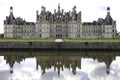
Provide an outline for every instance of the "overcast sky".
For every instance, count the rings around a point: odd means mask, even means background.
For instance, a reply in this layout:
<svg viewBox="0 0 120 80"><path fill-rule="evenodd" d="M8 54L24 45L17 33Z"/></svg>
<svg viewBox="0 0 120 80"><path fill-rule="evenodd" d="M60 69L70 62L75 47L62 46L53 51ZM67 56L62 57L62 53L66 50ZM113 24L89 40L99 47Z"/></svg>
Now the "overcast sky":
<svg viewBox="0 0 120 80"><path fill-rule="evenodd" d="M65 67L63 72L62 70L59 77L56 71L55 72L53 67L47 70L45 74L43 75L41 75L41 71L40 66L38 70L36 70L36 59L34 58L28 58L20 63L19 65L19 63L15 63L14 66L14 70L13 74L10 74L9 67L9 65L5 63L7 62L5 61L3 56L0 56L0 79L3 80L119 80L120 78L120 57L117 57L116 60L114 60L111 64L110 68L110 72L109 76L106 72L106 66L104 62L100 63L96 60L94 60L91 58L82 58L81 63L81 69L77 68L76 71L77 74L75 75L73 75L71 69L70 70L66 68ZM89 66L86 66L87 65Z"/></svg>
<svg viewBox="0 0 120 80"><path fill-rule="evenodd" d="M20 17L26 20L26 21L30 21L35 22L36 20L36 10L41 11L41 7L43 4L46 8L46 10L48 10L52 12L53 12L55 8L56 10L59 2L61 6L61 9L64 9L64 11L67 11L72 10L73 6L76 5L77 7L77 12L81 11L82 13L82 22L90 22L94 20L97 20L99 18L105 18L106 14L106 8L109 6L111 9L111 15L113 19L117 21L117 30L120 31L120 9L119 11L120 4L119 0L0 0L0 11L1 9L0 14L0 33L3 33L4 31L3 24L3 20L5 20L5 17L9 15L9 10L10 6L13 6L14 16L16 17Z"/></svg>

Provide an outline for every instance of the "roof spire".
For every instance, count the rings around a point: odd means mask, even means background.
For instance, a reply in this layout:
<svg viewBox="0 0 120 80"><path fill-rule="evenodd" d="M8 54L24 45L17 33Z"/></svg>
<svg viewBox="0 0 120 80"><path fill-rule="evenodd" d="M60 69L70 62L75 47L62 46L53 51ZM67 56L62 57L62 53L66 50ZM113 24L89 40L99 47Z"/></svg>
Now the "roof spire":
<svg viewBox="0 0 120 80"><path fill-rule="evenodd" d="M58 3L58 12L60 12L60 3Z"/></svg>
<svg viewBox="0 0 120 80"><path fill-rule="evenodd" d="M10 10L10 14L13 14L13 7L11 5Z"/></svg>
<svg viewBox="0 0 120 80"><path fill-rule="evenodd" d="M110 15L110 7L107 7L107 14Z"/></svg>

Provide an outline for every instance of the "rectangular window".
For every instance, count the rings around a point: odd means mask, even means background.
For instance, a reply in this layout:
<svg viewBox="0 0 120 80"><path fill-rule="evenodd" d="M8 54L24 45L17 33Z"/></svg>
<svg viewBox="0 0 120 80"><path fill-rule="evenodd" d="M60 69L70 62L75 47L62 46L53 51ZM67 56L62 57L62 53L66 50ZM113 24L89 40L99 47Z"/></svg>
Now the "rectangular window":
<svg viewBox="0 0 120 80"><path fill-rule="evenodd" d="M113 33L112 35L113 39L115 37Z"/></svg>
<svg viewBox="0 0 120 80"><path fill-rule="evenodd" d="M41 37L41 34L39 34L39 37Z"/></svg>
<svg viewBox="0 0 120 80"><path fill-rule="evenodd" d="M105 32L104 28L103 31L104 32Z"/></svg>
<svg viewBox="0 0 120 80"><path fill-rule="evenodd" d="M113 26L112 26L113 28L115 27Z"/></svg>
<svg viewBox="0 0 120 80"><path fill-rule="evenodd" d="M39 32L41 32L41 29L39 29Z"/></svg>
<svg viewBox="0 0 120 80"><path fill-rule="evenodd" d="M77 38L80 38L80 34L77 34Z"/></svg>
<svg viewBox="0 0 120 80"><path fill-rule="evenodd" d="M57 34L55 36L57 39Z"/></svg>
<svg viewBox="0 0 120 80"><path fill-rule="evenodd" d="M112 29L112 32L114 32L114 29Z"/></svg>

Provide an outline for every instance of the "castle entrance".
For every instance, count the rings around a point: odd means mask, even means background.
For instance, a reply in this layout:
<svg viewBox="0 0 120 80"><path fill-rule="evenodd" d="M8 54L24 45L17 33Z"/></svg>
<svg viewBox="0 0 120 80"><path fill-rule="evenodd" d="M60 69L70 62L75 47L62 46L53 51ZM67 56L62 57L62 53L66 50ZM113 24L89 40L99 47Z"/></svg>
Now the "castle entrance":
<svg viewBox="0 0 120 80"><path fill-rule="evenodd" d="M62 34L56 34L56 39L62 39Z"/></svg>

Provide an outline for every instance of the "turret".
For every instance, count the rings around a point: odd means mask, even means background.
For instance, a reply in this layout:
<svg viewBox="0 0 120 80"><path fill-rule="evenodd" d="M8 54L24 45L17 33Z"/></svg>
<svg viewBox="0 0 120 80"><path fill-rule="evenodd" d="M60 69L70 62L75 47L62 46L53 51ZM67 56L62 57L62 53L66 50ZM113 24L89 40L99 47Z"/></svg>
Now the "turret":
<svg viewBox="0 0 120 80"><path fill-rule="evenodd" d="M40 19L38 17L38 9L36 12L36 20Z"/></svg>
<svg viewBox="0 0 120 80"><path fill-rule="evenodd" d="M8 17L6 17L6 21L4 21L4 24L15 24L15 18L13 14L13 7L10 7L10 13Z"/></svg>
<svg viewBox="0 0 120 80"><path fill-rule="evenodd" d="M76 6L74 6L72 12L72 20L76 20Z"/></svg>
<svg viewBox="0 0 120 80"><path fill-rule="evenodd" d="M107 7L107 15L110 15L110 7Z"/></svg>
<svg viewBox="0 0 120 80"><path fill-rule="evenodd" d="M54 9L54 14L56 14L56 9Z"/></svg>
<svg viewBox="0 0 120 80"><path fill-rule="evenodd" d="M10 72L12 75L13 71L13 68L10 68Z"/></svg>
<svg viewBox="0 0 120 80"><path fill-rule="evenodd" d="M73 14L76 14L76 6L74 6L73 9Z"/></svg>
<svg viewBox="0 0 120 80"><path fill-rule="evenodd" d="M105 19L105 24L108 25L112 25L113 20L110 14L110 7L107 7L107 15Z"/></svg>
<svg viewBox="0 0 120 80"><path fill-rule="evenodd" d="M38 16L38 9L36 12L36 16Z"/></svg>
<svg viewBox="0 0 120 80"><path fill-rule="evenodd" d="M58 5L58 14L60 11L60 2Z"/></svg>
<svg viewBox="0 0 120 80"><path fill-rule="evenodd" d="M13 14L13 7L10 7L10 14Z"/></svg>
<svg viewBox="0 0 120 80"><path fill-rule="evenodd" d="M13 72L13 68L15 61L14 60L10 60L9 62L10 70L11 75Z"/></svg>
<svg viewBox="0 0 120 80"><path fill-rule="evenodd" d="M43 13L43 15L46 11L46 9L43 5L41 8L41 13Z"/></svg>
<svg viewBox="0 0 120 80"><path fill-rule="evenodd" d="M63 15L64 11L62 8L62 13Z"/></svg>
<svg viewBox="0 0 120 80"><path fill-rule="evenodd" d="M79 12L77 16L77 21L81 23L81 12Z"/></svg>

